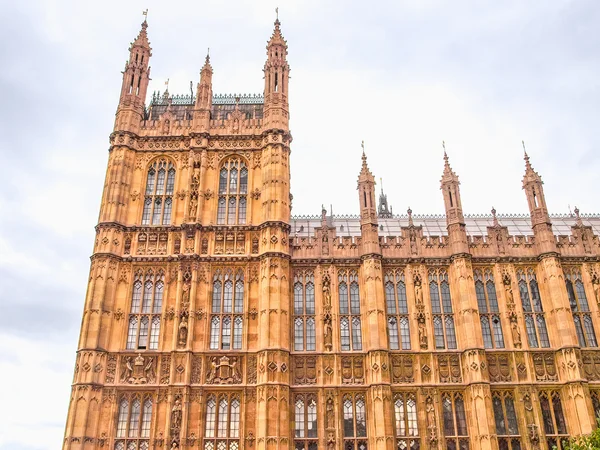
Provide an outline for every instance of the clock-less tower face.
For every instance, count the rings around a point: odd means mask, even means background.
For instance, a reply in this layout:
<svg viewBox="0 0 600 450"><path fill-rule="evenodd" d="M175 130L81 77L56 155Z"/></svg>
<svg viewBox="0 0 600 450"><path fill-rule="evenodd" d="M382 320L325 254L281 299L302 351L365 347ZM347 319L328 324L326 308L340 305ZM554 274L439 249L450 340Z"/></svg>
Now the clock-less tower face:
<svg viewBox="0 0 600 450"><path fill-rule="evenodd" d="M63 448L134 450L169 448L216 450L265 449L543 449L560 446L567 436L590 432L600 411L600 354L597 349L600 296L599 217L549 217L540 178L526 157L525 190L531 217L476 217L463 214L458 177L445 155L441 184L445 216L394 215L383 190L376 205L376 183L363 148L362 162L357 160L358 216L291 216L288 48L278 19L267 45L263 93L254 95L221 95L212 91L213 68L207 55L194 96L155 93L146 104L151 52L146 21L131 47L117 109L86 297L72 394Z"/></svg>

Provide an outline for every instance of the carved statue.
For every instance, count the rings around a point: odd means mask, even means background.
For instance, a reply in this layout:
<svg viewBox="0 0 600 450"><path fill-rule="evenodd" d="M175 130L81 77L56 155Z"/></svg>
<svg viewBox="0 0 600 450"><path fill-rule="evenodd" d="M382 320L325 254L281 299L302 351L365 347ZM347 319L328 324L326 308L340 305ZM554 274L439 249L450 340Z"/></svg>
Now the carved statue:
<svg viewBox="0 0 600 450"><path fill-rule="evenodd" d="M521 340L521 335L518 324L517 320L516 313L512 313L510 317L511 329L512 337L514 346L517 348L521 348L522 345Z"/></svg>
<svg viewBox="0 0 600 450"><path fill-rule="evenodd" d="M323 305L326 310L330 308L331 308L331 299L330 280L329 275L325 274L323 278L322 284L323 296Z"/></svg>
<svg viewBox="0 0 600 450"><path fill-rule="evenodd" d="M597 273L593 273L592 278L592 282L593 290L597 304L600 305L600 278Z"/></svg>
<svg viewBox="0 0 600 450"><path fill-rule="evenodd" d="M330 313L329 312L325 314L324 319L324 343L326 350L331 351L332 349L332 333L333 335L332 326L332 318Z"/></svg>
<svg viewBox="0 0 600 450"><path fill-rule="evenodd" d="M435 416L435 409L433 399L431 396L427 396L426 401L426 407L427 427L429 431L429 440L433 447L437 441L437 428Z"/></svg>
<svg viewBox="0 0 600 450"><path fill-rule="evenodd" d="M206 379L206 383L211 384L215 378L218 365L217 362L217 357L213 357L211 360L211 366Z"/></svg>
<svg viewBox="0 0 600 450"><path fill-rule="evenodd" d="M421 349L426 349L428 348L428 344L426 331L426 327L424 318L423 316L422 318L420 313L418 320L418 327L419 341Z"/></svg>
<svg viewBox="0 0 600 450"><path fill-rule="evenodd" d="M503 278L503 282L505 291L506 299L507 304L514 304L514 300L510 275L506 274L505 274Z"/></svg>
<svg viewBox="0 0 600 450"><path fill-rule="evenodd" d="M178 330L178 345L181 347L185 346L187 342L188 332L188 318L187 314L182 314Z"/></svg>
<svg viewBox="0 0 600 450"><path fill-rule="evenodd" d="M173 406L171 414L171 429L173 433L178 433L180 429L181 425L182 415L182 411L181 398L177 397ZM176 444L176 440L172 443Z"/></svg>
<svg viewBox="0 0 600 450"><path fill-rule="evenodd" d="M329 397L326 402L326 429L334 429L335 427L335 420L334 403L333 398Z"/></svg>
<svg viewBox="0 0 600 450"><path fill-rule="evenodd" d="M200 169L197 163L194 163L194 166L192 178L192 183L196 185L200 184L199 183L200 177Z"/></svg>
<svg viewBox="0 0 600 450"><path fill-rule="evenodd" d="M423 303L423 296L421 278L418 274L416 275L415 276L414 281L415 299L416 305L422 305Z"/></svg>
<svg viewBox="0 0 600 450"><path fill-rule="evenodd" d="M242 379L240 371L238 367L238 358L236 357L221 356L220 358L214 356L211 361L211 366L207 374L206 381L207 384L236 384L241 383Z"/></svg>
<svg viewBox="0 0 600 450"><path fill-rule="evenodd" d="M188 306L189 305L190 297L190 287L189 283L184 283L182 289L182 304L184 308Z"/></svg>
<svg viewBox="0 0 600 450"><path fill-rule="evenodd" d="M191 217L195 217L196 216L197 204L197 195L193 192L190 196L189 212L189 216Z"/></svg>
<svg viewBox="0 0 600 450"><path fill-rule="evenodd" d="M123 363L124 361L124 366L121 373L121 382L126 382L131 378L133 374L132 359L130 356L128 356L124 358Z"/></svg>
<svg viewBox="0 0 600 450"><path fill-rule="evenodd" d="M417 254L417 249L416 234L414 230L411 230L409 235L410 245L411 254Z"/></svg>

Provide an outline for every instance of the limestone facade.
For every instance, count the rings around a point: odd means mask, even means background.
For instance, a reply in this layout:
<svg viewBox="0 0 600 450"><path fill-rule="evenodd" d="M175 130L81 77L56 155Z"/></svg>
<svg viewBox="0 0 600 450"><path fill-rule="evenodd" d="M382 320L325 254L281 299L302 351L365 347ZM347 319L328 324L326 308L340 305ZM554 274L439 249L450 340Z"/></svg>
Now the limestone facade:
<svg viewBox="0 0 600 450"><path fill-rule="evenodd" d="M523 186L531 212L529 217L464 217L458 179L445 157L441 186L445 204L444 217L393 216L382 192L378 212L374 180L364 154L357 184L360 216L291 217L290 148L287 45L277 20L267 47L264 94L253 96L221 96L212 93L212 68L207 56L195 96L154 95L149 106L145 106L151 53L146 22L130 49L113 133L86 298L63 448L69 450L114 449L118 450L179 449L231 450L248 449L545 449L567 437L591 432L600 409L600 358L596 330L600 330L600 217L549 216L540 179L527 158Z"/></svg>

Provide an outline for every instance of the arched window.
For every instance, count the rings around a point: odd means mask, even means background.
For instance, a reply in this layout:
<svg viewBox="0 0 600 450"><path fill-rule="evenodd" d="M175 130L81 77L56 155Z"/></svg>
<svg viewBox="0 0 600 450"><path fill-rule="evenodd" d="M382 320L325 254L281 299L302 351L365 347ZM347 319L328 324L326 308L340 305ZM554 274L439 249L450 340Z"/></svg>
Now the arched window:
<svg viewBox="0 0 600 450"><path fill-rule="evenodd" d="M417 411L417 407L416 398L414 393L399 393L394 396L394 409L396 440L396 449L416 450L421 449L420 444L418 428Z"/></svg>
<svg viewBox="0 0 600 450"><path fill-rule="evenodd" d="M522 446L514 402L513 394L508 391L498 391L492 393L492 403L496 427L496 431L498 438L499 449L510 450L521 450Z"/></svg>
<svg viewBox="0 0 600 450"><path fill-rule="evenodd" d="M361 394L347 394L342 398L343 418L344 450L367 450L366 411L365 397Z"/></svg>
<svg viewBox="0 0 600 450"><path fill-rule="evenodd" d="M389 343L390 350L411 350L408 309L404 271L400 270L386 273L384 280L386 303L387 320Z"/></svg>
<svg viewBox="0 0 600 450"><path fill-rule="evenodd" d="M294 437L294 450L317 450L318 446L317 433L317 408L316 395L312 394L299 394L295 396L294 413L295 424Z"/></svg>
<svg viewBox="0 0 600 450"><path fill-rule="evenodd" d="M581 271L577 268L565 269L565 282L576 331L580 347L597 347L597 342L591 314L584 287L581 277Z"/></svg>
<svg viewBox="0 0 600 450"><path fill-rule="evenodd" d="M562 407L560 395L558 391L544 391L539 393L539 403L541 407L544 431L549 449L556 448L560 450L564 449L568 439L567 429Z"/></svg>
<svg viewBox="0 0 600 450"><path fill-rule="evenodd" d="M115 449L130 450L128 449L141 450L147 450L149 447L150 428L152 415L152 398L148 395L141 396L138 393L130 396L125 395L121 398L118 409L117 422Z"/></svg>
<svg viewBox="0 0 600 450"><path fill-rule="evenodd" d="M156 274L150 269L144 274L141 270L136 273L133 285L132 294L132 299L129 320L126 348L132 350L154 350L158 349L163 296L164 294L164 275L161 270Z"/></svg>
<svg viewBox="0 0 600 450"><path fill-rule="evenodd" d="M486 268L484 272L478 268L474 272L475 289L477 299L484 344L485 348L504 348L504 341L494 280L493 274L491 270Z"/></svg>
<svg viewBox="0 0 600 450"><path fill-rule="evenodd" d="M528 339L529 347L534 348L543 347L547 349L550 345L542 303L535 273L532 268L528 268L526 273L521 269L517 270L517 276L520 296L524 313L524 317Z"/></svg>
<svg viewBox="0 0 600 450"><path fill-rule="evenodd" d="M345 270L340 270L338 277L339 308L340 314L341 351L362 350L361 312L360 309L360 298L357 272L353 270L348 274Z"/></svg>
<svg viewBox="0 0 600 450"><path fill-rule="evenodd" d="M144 201L144 205L142 217L142 225L169 225L171 222L171 218L175 177L175 169L172 163L162 157L161 159L155 160L148 170Z"/></svg>
<svg viewBox="0 0 600 450"><path fill-rule="evenodd" d="M222 270L218 269L213 278L212 307L210 339L209 346L211 350L238 350L242 348L242 342L244 287L244 280L243 271L240 269L234 273L231 269Z"/></svg>
<svg viewBox="0 0 600 450"><path fill-rule="evenodd" d="M429 285L433 324L434 328L435 349L457 349L453 309L447 273L445 269L429 269Z"/></svg>
<svg viewBox="0 0 600 450"><path fill-rule="evenodd" d="M294 351L316 351L315 299L314 276L312 271L298 271L294 277L294 336Z"/></svg>
<svg viewBox="0 0 600 450"><path fill-rule="evenodd" d="M242 224L246 224L246 214L248 183L248 170L244 161L238 158L230 158L222 166L219 173L219 179L217 217L217 224L225 224L229 225Z"/></svg>
<svg viewBox="0 0 600 450"><path fill-rule="evenodd" d="M442 394L442 404L444 432L447 448L458 449L469 449L469 441L463 396L457 392L452 393L446 393Z"/></svg>
<svg viewBox="0 0 600 450"><path fill-rule="evenodd" d="M227 449L234 450L239 448L241 404L240 399L238 394L222 394L218 398L214 395L208 395L206 406L205 436L203 448L213 450Z"/></svg>

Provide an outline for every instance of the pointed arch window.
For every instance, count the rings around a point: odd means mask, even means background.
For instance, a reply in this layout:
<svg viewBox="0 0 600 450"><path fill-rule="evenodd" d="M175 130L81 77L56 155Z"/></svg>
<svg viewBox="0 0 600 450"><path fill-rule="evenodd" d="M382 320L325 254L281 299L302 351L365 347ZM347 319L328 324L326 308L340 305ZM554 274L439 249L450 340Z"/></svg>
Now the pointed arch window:
<svg viewBox="0 0 600 450"><path fill-rule="evenodd" d="M240 396L236 393L233 394L209 395L206 404L206 413L204 441L204 450L235 450L239 449L241 406Z"/></svg>
<svg viewBox="0 0 600 450"><path fill-rule="evenodd" d="M430 295L435 343L435 349L456 349L457 345L454 320L454 316L450 291L447 272L445 269L430 269L428 274Z"/></svg>
<svg viewBox="0 0 600 450"><path fill-rule="evenodd" d="M217 269L213 278L212 306L211 311L211 324L209 348L212 350L240 350L242 346L243 320L244 304L244 277L243 272L240 268L235 272L231 269Z"/></svg>
<svg viewBox="0 0 600 450"><path fill-rule="evenodd" d="M474 273L475 288L482 330L484 344L485 348L505 348L499 309L493 274L493 272L489 269L482 270L477 268Z"/></svg>
<svg viewBox="0 0 600 450"><path fill-rule="evenodd" d="M442 394L442 408L443 414L444 434L447 448L454 450L469 450L469 441L466 418L464 402L462 394L457 392L452 393L446 393Z"/></svg>
<svg viewBox="0 0 600 450"><path fill-rule="evenodd" d="M154 350L158 349L160 330L162 306L164 291L164 274L161 270L155 274L151 269L144 274L140 269L135 276L132 291L132 298L128 326L128 333L127 337L126 348L130 350Z"/></svg>
<svg viewBox="0 0 600 450"><path fill-rule="evenodd" d="M219 173L219 180L217 216L217 224L226 225L246 224L246 214L248 183L248 170L244 161L239 158L229 158L222 166Z"/></svg>
<svg viewBox="0 0 600 450"><path fill-rule="evenodd" d="M311 270L297 272L294 277L294 330L293 339L295 351L316 351L316 331L315 308L315 297L314 276Z"/></svg>
<svg viewBox="0 0 600 450"><path fill-rule="evenodd" d="M533 268L527 268L525 272L522 268L517 270L517 276L520 296L524 313L525 322L529 346L532 348L537 348L542 347L547 349L550 345L540 293L535 272Z"/></svg>
<svg viewBox="0 0 600 450"><path fill-rule="evenodd" d="M361 322L360 299L358 276L356 270L351 270L349 273L344 270L340 270L338 276L338 288L340 319L341 345L341 351L362 350L362 337Z"/></svg>
<svg viewBox="0 0 600 450"><path fill-rule="evenodd" d="M367 450L367 433L366 402L363 394L345 394L342 400L343 415L344 450Z"/></svg>
<svg viewBox="0 0 600 450"><path fill-rule="evenodd" d="M394 397L394 411L396 439L396 448L403 450L416 450L420 449L420 444L418 428L416 395L413 393L397 393Z"/></svg>
<svg viewBox="0 0 600 450"><path fill-rule="evenodd" d="M294 450L317 450L318 446L317 411L317 398L315 394L299 394L295 396L294 411L295 426L294 433Z"/></svg>
<svg viewBox="0 0 600 450"><path fill-rule="evenodd" d="M521 450L521 437L519 431L518 424L514 402L514 398L512 393L508 391L498 391L492 393L492 403L496 428L496 432L498 436L498 445L500 450Z"/></svg>
<svg viewBox="0 0 600 450"><path fill-rule="evenodd" d="M386 302L387 322L389 345L390 350L410 350L411 346L409 324L409 317L404 270L386 272L384 279L384 285Z"/></svg>
<svg viewBox="0 0 600 450"><path fill-rule="evenodd" d="M560 450L564 449L569 437L567 431L560 395L558 391L544 391L539 393L539 402L541 409L545 435L549 449L556 448Z"/></svg>
<svg viewBox="0 0 600 450"><path fill-rule="evenodd" d="M115 449L132 450L147 450L149 446L150 428L152 417L153 404L151 395L135 394L122 396L119 402L115 438Z"/></svg>
<svg viewBox="0 0 600 450"><path fill-rule="evenodd" d="M577 268L567 268L565 271L565 282L576 331L580 347L597 347L597 342L591 314L584 287L581 277L581 271Z"/></svg>
<svg viewBox="0 0 600 450"><path fill-rule="evenodd" d="M169 225L171 221L174 188L176 171L173 164L166 159L162 158L154 161L148 170L144 200L144 204L142 216L142 225Z"/></svg>

